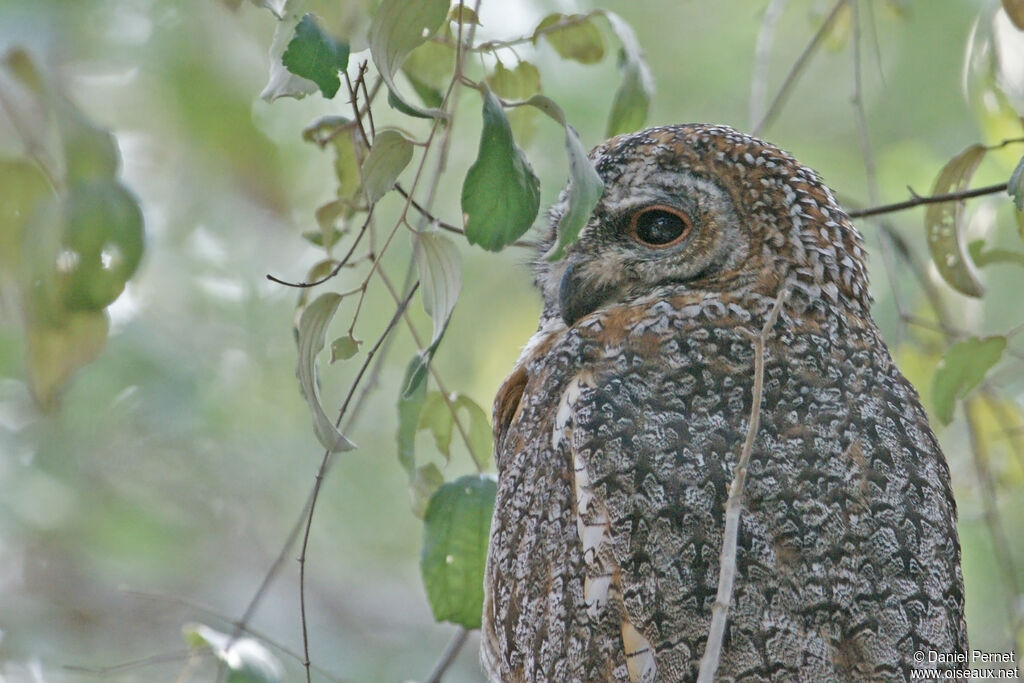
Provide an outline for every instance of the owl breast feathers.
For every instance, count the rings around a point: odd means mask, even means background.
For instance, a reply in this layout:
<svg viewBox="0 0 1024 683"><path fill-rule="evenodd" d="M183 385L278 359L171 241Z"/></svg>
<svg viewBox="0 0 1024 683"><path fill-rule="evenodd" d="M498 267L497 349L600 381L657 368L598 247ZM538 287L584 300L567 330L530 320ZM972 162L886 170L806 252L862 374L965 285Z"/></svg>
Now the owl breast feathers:
<svg viewBox="0 0 1024 683"><path fill-rule="evenodd" d="M783 289L786 293L777 320L764 338L763 396L740 513L735 580L718 672L719 679L743 681L875 681L908 679L916 651L948 653L967 650L959 542L948 468L914 389L897 369L872 320L861 237L817 175L780 149L722 126L678 125L617 137L590 155L606 189L578 240L559 262L538 261L537 277L545 302L540 324L496 400L495 423L499 484L487 569L482 658L493 681L694 681L705 648L718 584L726 502L752 414L754 344ZM553 226L565 207L565 198L552 211Z"/></svg>

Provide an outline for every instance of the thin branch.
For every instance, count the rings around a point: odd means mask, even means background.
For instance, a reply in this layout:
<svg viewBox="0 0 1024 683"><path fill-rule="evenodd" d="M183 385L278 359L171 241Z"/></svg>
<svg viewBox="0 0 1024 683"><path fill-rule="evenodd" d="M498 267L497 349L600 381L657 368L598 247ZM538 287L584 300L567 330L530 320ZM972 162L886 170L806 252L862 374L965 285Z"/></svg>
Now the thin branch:
<svg viewBox="0 0 1024 683"><path fill-rule="evenodd" d="M880 203L875 159L867 122L867 117L863 101L863 88L861 46L861 29L859 4L855 1L851 6L853 18L853 32L851 42L851 54L853 85L851 100L865 172L869 200L874 206ZM896 344L900 342L905 326L903 317L906 312L892 255L892 243L888 236L892 231L890 227L877 221L882 230L878 233L878 241L887 278L900 319L896 332Z"/></svg>
<svg viewBox="0 0 1024 683"><path fill-rule="evenodd" d="M764 116L757 125L753 127L752 133L756 136L774 120L793 87L814 53L820 45L827 33L838 16L840 11L848 0L838 0L810 42L794 64Z"/></svg>
<svg viewBox="0 0 1024 683"><path fill-rule="evenodd" d="M128 596L158 602L162 602L178 606L204 614L208 617L223 622L232 626L237 626L239 622L233 621L229 617L201 603L186 598L142 591L130 590L123 590L122 593ZM266 634L243 625L242 629L245 633L301 663L303 658L298 652L281 643L276 641ZM311 665L314 670L329 680L340 683L344 680L317 666Z"/></svg>
<svg viewBox="0 0 1024 683"><path fill-rule="evenodd" d="M195 650L182 650L160 654L153 655L104 667L90 667L75 665L63 665L65 670L92 675L98 677L107 677L113 674L118 674L137 669L164 664L177 662L188 659L194 654Z"/></svg>
<svg viewBox="0 0 1024 683"><path fill-rule="evenodd" d="M310 282L299 282L295 283L286 281L278 278L270 274L265 275L267 279L278 284L295 288L310 288L322 284L336 276L349 262L356 248L371 224L375 206L370 206L368 210L366 218L349 249L345 256L336 265L329 274L317 280Z"/></svg>
<svg viewBox="0 0 1024 683"><path fill-rule="evenodd" d="M852 218L860 218L901 211L923 205L968 199L1007 191L1008 183L1002 183L974 189L928 196L919 196L911 190L912 198L906 201L847 212L848 216Z"/></svg>
<svg viewBox="0 0 1024 683"><path fill-rule="evenodd" d="M719 567L719 579L707 643L700 665L698 683L713 683L719 665L729 607L731 602L737 566L737 546L743 491L754 444L759 426L761 405L763 394L765 343L779 317L783 304L789 294L788 288L783 284L760 333L754 340L754 371L751 410L746 437L741 454L736 466L725 509L725 527Z"/></svg>
<svg viewBox="0 0 1024 683"><path fill-rule="evenodd" d="M474 48L470 48L470 51L483 53L492 51L499 48L510 48L515 45L530 43L535 43L538 37L563 30L587 22L593 17L601 15L602 11L598 10L584 14L563 18L558 22L530 34L507 40L494 40L482 43Z"/></svg>
<svg viewBox="0 0 1024 683"><path fill-rule="evenodd" d="M964 401L964 412L971 449L972 459L980 488L985 522L992 540L994 551L1003 574L1007 587L1012 594L1012 599L1005 601L1011 634L1018 633L1022 625L1022 616L1019 604L1021 595L1015 563L1011 553L1009 542L998 506L997 494L988 462L988 454L984 449L975 419L974 410L977 399ZM1012 635L1009 645L1013 644Z"/></svg>
<svg viewBox="0 0 1024 683"><path fill-rule="evenodd" d="M749 122L752 127L761 120L767 89L767 75L772 48L778 23L783 13L788 0L772 0L765 11L758 34L755 49L754 64L751 85Z"/></svg>
<svg viewBox="0 0 1024 683"><path fill-rule="evenodd" d="M317 472L306 515L301 550L298 560L300 569L299 584L300 609L303 644L303 662L307 683L311 683L311 666L309 654L309 637L306 611L305 588L305 570L310 535L316 504L323 481L331 460L332 453L328 448L323 455ZM403 315L408 305L420 284L416 281L406 297L399 305L394 315L375 344L369 351L352 384L335 421L335 427L339 427L362 378L372 361L374 356Z"/></svg>
<svg viewBox="0 0 1024 683"><path fill-rule="evenodd" d="M455 660L459 652L465 643L468 637L468 631L462 627L458 627L458 629L439 659L434 668L423 683L441 683L443 676Z"/></svg>
<svg viewBox="0 0 1024 683"><path fill-rule="evenodd" d="M411 198L409 194L400 184L396 183L395 189L398 193L409 201L410 206L418 212L430 223L448 232L465 236L465 230L462 228L438 219L425 208L419 204L416 200ZM538 242L531 240L517 240L508 246L526 248L538 248Z"/></svg>

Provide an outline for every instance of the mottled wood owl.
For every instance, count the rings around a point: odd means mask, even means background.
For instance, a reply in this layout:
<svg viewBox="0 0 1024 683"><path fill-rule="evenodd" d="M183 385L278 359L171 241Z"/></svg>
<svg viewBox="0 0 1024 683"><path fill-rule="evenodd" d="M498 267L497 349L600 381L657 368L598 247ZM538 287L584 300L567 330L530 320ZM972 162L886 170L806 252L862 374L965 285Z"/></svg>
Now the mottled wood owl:
<svg viewBox="0 0 1024 683"><path fill-rule="evenodd" d="M726 500L752 415L755 340L779 300L778 318L764 338L763 397L740 513L735 580L718 672L720 680L759 681L906 680L918 651L948 653L967 649L960 553L949 471L916 392L896 367L871 317L862 238L816 174L773 145L717 125L676 125L613 138L590 154L606 190L577 241L559 261L537 260L537 280L545 301L539 328L496 398L495 419L498 492L487 568L482 659L493 681L694 681L707 639L718 582ZM565 209L565 197L552 209L552 226Z"/></svg>

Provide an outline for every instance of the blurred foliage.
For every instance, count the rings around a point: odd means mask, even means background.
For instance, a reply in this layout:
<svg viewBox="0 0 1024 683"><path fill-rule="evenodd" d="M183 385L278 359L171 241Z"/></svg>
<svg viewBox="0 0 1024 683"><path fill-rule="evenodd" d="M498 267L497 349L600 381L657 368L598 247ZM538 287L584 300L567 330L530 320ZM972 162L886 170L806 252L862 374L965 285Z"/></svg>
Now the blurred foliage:
<svg viewBox="0 0 1024 683"><path fill-rule="evenodd" d="M559 241L572 240L600 192L579 156L604 136L644 125L707 120L752 130L818 30L823 37L762 133L817 169L850 209L908 200L907 186L939 192L1005 185L1006 191L857 221L871 253L875 313L897 359L936 419L958 497L972 648L1005 652L1024 638L1020 593L1024 580L1024 416L1021 174L1024 55L1019 2L951 3L938 10L923 2L791 3L776 17L766 2L602 2L600 7L551 0L481 4L479 14L438 1L228 0L184 4L165 0L0 0L0 548L0 676L12 681L81 679L80 666L116 680L212 680L222 662L239 681L300 678L303 644L293 547L247 623L254 632L232 642L232 632L302 512L322 461L319 495L305 556L305 609L314 679L356 681L424 678L453 633L433 616L472 627L482 539L465 534L487 505L490 440L486 407L536 324L539 302L524 262L535 255L514 246L497 255L471 246L458 231L482 229L473 240L494 250L536 236L537 214L571 180ZM472 636L446 680L481 681ZM475 224L497 202L515 202L515 224ZM265 280L267 272L285 281L330 281L298 290ZM331 423L342 405L348 406L340 438ZM469 170L512 159L515 163L488 174ZM320 460L351 441L356 450ZM460 44L475 47L459 66Z"/></svg>

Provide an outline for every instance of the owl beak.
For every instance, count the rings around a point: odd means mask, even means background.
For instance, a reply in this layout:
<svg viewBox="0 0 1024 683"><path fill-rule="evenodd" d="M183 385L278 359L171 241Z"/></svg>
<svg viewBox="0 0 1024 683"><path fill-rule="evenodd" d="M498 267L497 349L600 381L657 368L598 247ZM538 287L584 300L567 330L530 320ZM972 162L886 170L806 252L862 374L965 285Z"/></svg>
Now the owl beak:
<svg viewBox="0 0 1024 683"><path fill-rule="evenodd" d="M581 318L596 310L612 296L614 288L606 285L602 286L596 286L585 279L574 263L570 261L565 270L560 283L558 300L560 313L567 326L571 326Z"/></svg>

